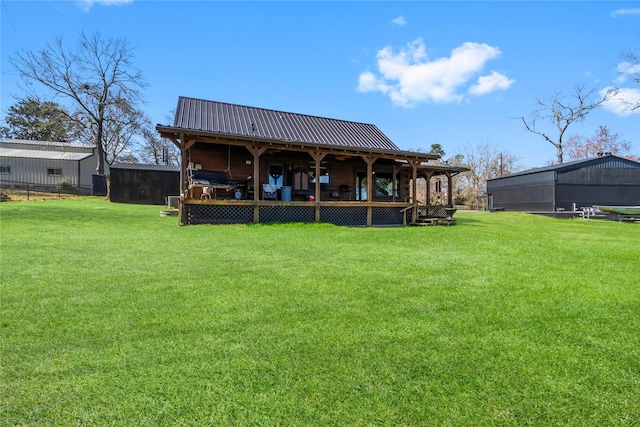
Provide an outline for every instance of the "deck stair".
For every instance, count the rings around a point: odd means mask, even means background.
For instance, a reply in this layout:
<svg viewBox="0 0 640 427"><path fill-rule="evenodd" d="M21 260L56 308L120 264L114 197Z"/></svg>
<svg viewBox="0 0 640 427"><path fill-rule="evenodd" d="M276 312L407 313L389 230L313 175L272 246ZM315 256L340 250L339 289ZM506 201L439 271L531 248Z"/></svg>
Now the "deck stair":
<svg viewBox="0 0 640 427"><path fill-rule="evenodd" d="M455 225L456 221L454 217L446 212L449 210L441 207L427 207L418 209L418 214L415 222L411 222L410 225L417 226L444 225ZM452 213L456 211L453 209Z"/></svg>
<svg viewBox="0 0 640 427"><path fill-rule="evenodd" d="M418 217L415 222L408 223L410 224L408 225L417 226L425 226L438 225L438 218L437 218Z"/></svg>

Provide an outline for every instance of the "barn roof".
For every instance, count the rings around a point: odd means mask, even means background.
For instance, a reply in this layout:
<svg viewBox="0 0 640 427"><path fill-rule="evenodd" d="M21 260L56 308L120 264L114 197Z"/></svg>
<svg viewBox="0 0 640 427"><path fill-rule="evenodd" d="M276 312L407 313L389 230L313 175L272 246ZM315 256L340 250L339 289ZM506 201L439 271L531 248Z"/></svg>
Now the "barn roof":
<svg viewBox="0 0 640 427"><path fill-rule="evenodd" d="M179 97L174 124L176 128L208 132L234 136L252 137L263 139L307 143L356 148L387 150L399 150L396 145L374 125L294 113L184 97Z"/></svg>
<svg viewBox="0 0 640 427"><path fill-rule="evenodd" d="M27 140L11 139L0 140L0 157L11 158L25 158L36 159L59 160L70 160L75 161L82 160L93 155L94 151L94 147L90 145L64 142Z"/></svg>
<svg viewBox="0 0 640 427"><path fill-rule="evenodd" d="M519 176L527 175L545 172L555 171L560 173L583 168L588 167L615 168L640 168L640 163L624 158L609 154L593 158L585 159L564 163L551 165L543 167L530 169L491 179L496 180Z"/></svg>
<svg viewBox="0 0 640 427"><path fill-rule="evenodd" d="M0 147L0 157L11 158L25 158L36 159L59 160L67 160L78 161L93 156L93 153L65 151L59 151L37 150L13 148L6 148Z"/></svg>
<svg viewBox="0 0 640 427"><path fill-rule="evenodd" d="M9 144L32 146L34 150L35 149L41 149L60 150L58 149L68 150L72 149L89 151L93 150L94 146L90 144L86 144L70 142L60 141L45 141L35 140L13 139L5 139L0 142L2 145Z"/></svg>

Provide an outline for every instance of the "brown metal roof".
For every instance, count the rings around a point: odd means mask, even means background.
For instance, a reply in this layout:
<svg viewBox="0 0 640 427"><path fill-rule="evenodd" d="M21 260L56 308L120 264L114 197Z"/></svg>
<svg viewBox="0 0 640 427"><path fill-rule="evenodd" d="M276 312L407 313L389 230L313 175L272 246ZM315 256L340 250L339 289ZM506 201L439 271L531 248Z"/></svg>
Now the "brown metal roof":
<svg viewBox="0 0 640 427"><path fill-rule="evenodd" d="M340 147L399 151L398 147L374 125L306 115L197 99L185 97L179 97L174 123L174 127L181 129L241 136L300 143L323 144Z"/></svg>

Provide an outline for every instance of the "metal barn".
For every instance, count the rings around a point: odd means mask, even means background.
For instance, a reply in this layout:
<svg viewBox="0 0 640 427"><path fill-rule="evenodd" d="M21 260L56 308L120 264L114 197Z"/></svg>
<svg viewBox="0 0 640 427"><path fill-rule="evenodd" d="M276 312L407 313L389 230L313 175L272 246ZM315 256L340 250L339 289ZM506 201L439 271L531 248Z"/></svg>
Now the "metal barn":
<svg viewBox="0 0 640 427"><path fill-rule="evenodd" d="M2 140L0 144L0 177L3 186L21 187L34 185L52 187L60 185L64 185L77 188L79 192L91 194L93 186L93 176L96 164L95 147L89 145L70 143L43 141L15 140Z"/></svg>
<svg viewBox="0 0 640 427"><path fill-rule="evenodd" d="M110 202L164 205L166 196L176 196L180 194L180 174L178 166L122 163L114 163L110 169Z"/></svg>
<svg viewBox="0 0 640 427"><path fill-rule="evenodd" d="M528 170L489 180L487 184L488 208L512 211L545 212L565 211L598 205L621 206L631 206L640 205L640 163L609 154L593 158Z"/></svg>

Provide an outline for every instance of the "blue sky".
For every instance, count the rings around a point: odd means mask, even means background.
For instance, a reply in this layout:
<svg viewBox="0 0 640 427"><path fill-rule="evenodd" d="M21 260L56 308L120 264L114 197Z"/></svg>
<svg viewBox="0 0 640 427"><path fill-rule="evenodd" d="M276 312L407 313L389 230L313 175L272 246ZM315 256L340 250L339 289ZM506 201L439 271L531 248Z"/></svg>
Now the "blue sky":
<svg viewBox="0 0 640 427"><path fill-rule="evenodd" d="M106 1L1 1L1 115L24 93L8 59L20 49L39 50L59 36L74 47L81 31L101 33L103 37L125 38L134 49L135 64L150 85L145 91L145 110L155 123L170 124L167 115L176 106L178 95L375 124L403 150L425 150L435 143L442 144L448 157L486 142L519 158L520 167L539 167L555 159L555 148L539 136L526 132L519 118L533 113L536 100L559 91L570 95L577 84L600 90L616 84L628 100L640 97L640 87L630 81L624 55L633 51L640 57L640 4L626 1L586 2L481 2L360 2L251 2L110 0ZM570 128L569 135L592 136L599 125L605 125L633 144L633 153L640 156L640 115L623 114L613 106L593 112L587 120Z"/></svg>

